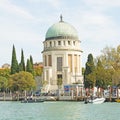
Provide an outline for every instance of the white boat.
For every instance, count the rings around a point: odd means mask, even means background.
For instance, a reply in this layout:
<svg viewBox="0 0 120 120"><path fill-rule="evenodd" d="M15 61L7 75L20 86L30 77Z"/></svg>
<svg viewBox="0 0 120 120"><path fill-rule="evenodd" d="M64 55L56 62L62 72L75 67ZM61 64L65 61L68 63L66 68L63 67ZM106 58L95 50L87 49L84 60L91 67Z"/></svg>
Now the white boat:
<svg viewBox="0 0 120 120"><path fill-rule="evenodd" d="M99 97L91 99L90 98L89 103L96 104L100 104L105 102L105 98L103 97L97 98Z"/></svg>

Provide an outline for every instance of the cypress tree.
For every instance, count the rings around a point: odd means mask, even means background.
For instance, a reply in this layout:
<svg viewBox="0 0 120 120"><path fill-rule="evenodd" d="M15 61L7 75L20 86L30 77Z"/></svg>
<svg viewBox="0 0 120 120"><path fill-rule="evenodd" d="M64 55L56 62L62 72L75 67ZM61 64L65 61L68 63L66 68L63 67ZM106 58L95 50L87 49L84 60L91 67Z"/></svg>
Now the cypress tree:
<svg viewBox="0 0 120 120"><path fill-rule="evenodd" d="M19 65L19 71L25 71L25 67L24 56L23 50L21 50L21 61Z"/></svg>
<svg viewBox="0 0 120 120"><path fill-rule="evenodd" d="M11 74L16 74L14 73L19 72L18 62L16 58L16 51L14 45L13 46L12 54L11 67Z"/></svg>
<svg viewBox="0 0 120 120"><path fill-rule="evenodd" d="M30 60L32 67L33 70L33 59L31 55L30 56Z"/></svg>
<svg viewBox="0 0 120 120"><path fill-rule="evenodd" d="M90 87L91 83L90 82L88 78L87 80L87 76L92 73L95 72L95 67L92 54L89 54L88 57L88 59L86 63L86 66L84 74L84 81L85 87Z"/></svg>
<svg viewBox="0 0 120 120"><path fill-rule="evenodd" d="M33 74L32 64L31 63L29 59L27 59L26 71L32 73Z"/></svg>
<svg viewBox="0 0 120 120"><path fill-rule="evenodd" d="M32 67L32 72L33 76L35 76L35 72L33 63L33 59L31 55L30 56L30 60Z"/></svg>

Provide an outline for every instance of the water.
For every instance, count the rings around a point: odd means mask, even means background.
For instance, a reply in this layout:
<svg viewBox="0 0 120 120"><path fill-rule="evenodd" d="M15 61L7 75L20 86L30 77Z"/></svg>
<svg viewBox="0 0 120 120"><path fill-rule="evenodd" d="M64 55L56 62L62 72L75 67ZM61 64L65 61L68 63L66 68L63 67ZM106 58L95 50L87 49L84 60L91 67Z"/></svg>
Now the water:
<svg viewBox="0 0 120 120"><path fill-rule="evenodd" d="M85 104L82 102L52 102L34 103L29 103L11 102L6 102L2 101L4 102L0 102L0 120L112 120L119 119L120 117L120 103L111 103L95 104Z"/></svg>

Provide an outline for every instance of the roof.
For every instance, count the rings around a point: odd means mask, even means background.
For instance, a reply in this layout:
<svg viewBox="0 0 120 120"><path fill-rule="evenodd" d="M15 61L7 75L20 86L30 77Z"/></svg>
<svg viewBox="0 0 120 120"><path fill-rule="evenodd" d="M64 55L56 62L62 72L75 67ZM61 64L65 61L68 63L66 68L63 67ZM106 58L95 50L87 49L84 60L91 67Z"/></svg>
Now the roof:
<svg viewBox="0 0 120 120"><path fill-rule="evenodd" d="M52 25L48 30L46 34L45 40L46 39L47 40L59 38L58 39L60 38L61 40L61 38L78 39L78 34L75 28L71 25L61 20L61 21Z"/></svg>

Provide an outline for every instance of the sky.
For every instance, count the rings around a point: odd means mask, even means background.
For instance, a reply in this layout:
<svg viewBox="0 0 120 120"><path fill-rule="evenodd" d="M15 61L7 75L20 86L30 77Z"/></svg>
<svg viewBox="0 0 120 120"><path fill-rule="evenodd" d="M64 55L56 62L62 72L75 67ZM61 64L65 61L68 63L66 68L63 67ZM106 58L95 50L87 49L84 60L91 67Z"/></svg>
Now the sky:
<svg viewBox="0 0 120 120"><path fill-rule="evenodd" d="M34 62L42 62L42 58L43 42L45 40L45 36L48 29L51 26L55 23L59 22L61 13L64 21L70 24L75 27L78 33L79 39L81 42L80 47L83 51L82 56L82 66L84 67L87 60L88 54L92 54L94 58L100 55L102 50L107 46L116 48L120 43L120 0L65 0L0 0L0 67L6 63L11 64L12 51L13 43L16 50L16 54L18 62L20 62L21 54L21 48L24 52L25 62L31 54Z"/></svg>

